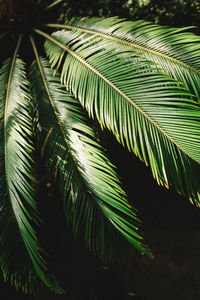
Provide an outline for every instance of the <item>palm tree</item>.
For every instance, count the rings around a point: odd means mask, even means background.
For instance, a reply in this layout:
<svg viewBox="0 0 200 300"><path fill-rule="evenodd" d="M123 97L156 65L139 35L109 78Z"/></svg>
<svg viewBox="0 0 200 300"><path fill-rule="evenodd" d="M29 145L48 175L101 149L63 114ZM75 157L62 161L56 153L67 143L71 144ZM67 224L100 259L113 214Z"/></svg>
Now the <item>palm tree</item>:
<svg viewBox="0 0 200 300"><path fill-rule="evenodd" d="M172 186L195 205L200 206L200 182L199 178L200 148L200 108L199 104L200 94L199 84L200 74L200 38L184 28L163 27L144 21L128 21L117 18L74 18L62 24L49 23L49 17L54 15L56 6L63 0L51 1L44 5L47 1L0 0L1 7L0 40L2 52L0 75L0 137L1 141L0 158L1 171L0 176L0 263L5 281L9 280L17 288L26 292L35 293L42 283L58 294L63 292L53 275L49 272L47 262L48 253L43 249L39 236L39 228L42 223L40 207L35 198L39 167L44 168L46 176L57 186L60 196L60 202L68 224L72 227L75 237L80 235L84 236L86 246L103 259L112 257L124 251L131 244L140 252L152 257L151 251L144 241L139 229L140 222L133 204L129 203L115 170L99 140L89 118L95 118L100 124L101 128L108 128L120 142L151 168L154 177L158 183L168 188ZM32 53L34 57L30 63ZM31 54L28 42L32 49Z"/></svg>

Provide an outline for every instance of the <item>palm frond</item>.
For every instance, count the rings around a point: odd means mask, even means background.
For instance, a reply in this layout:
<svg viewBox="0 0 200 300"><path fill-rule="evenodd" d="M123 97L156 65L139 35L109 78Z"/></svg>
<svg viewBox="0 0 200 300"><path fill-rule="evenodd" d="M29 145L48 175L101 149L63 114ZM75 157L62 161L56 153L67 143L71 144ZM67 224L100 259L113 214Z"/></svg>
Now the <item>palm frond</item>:
<svg viewBox="0 0 200 300"><path fill-rule="evenodd" d="M153 63L146 61L127 49L118 49L113 41L103 39L99 36L82 38L79 34L66 31L59 31L50 36L36 29L36 31L46 37L45 49L53 67L60 64L63 57L61 78L67 89L75 95L92 116L96 116L102 127L106 126L114 133L116 137L147 164L151 166L152 172L158 183L167 186L173 185L178 192L188 197L192 203L199 205L200 195L199 182L200 145L199 141L200 127L199 123L200 113L199 104L195 102L191 94L182 87L180 83L165 76ZM63 56L63 49L68 55Z"/></svg>
<svg viewBox="0 0 200 300"><path fill-rule="evenodd" d="M32 176L33 160L33 139L31 109L32 109L29 91L29 84L26 77L25 68L23 61L17 58L17 51L12 59L7 59L0 70L0 80L1 84L0 93L0 138L1 142L0 155L0 209L1 213L0 218L0 262L5 280L10 280L12 284L26 292L36 293L41 281L53 289L55 286L53 280L49 279L46 273L46 264L44 258L43 251L39 245L36 234L36 227L40 224L40 220L36 204L33 198L33 189L31 183L34 180Z"/></svg>
<svg viewBox="0 0 200 300"><path fill-rule="evenodd" d="M83 36L98 36L104 38L102 39L111 40L119 45L115 47L127 47L148 60L153 61L161 67L164 73L168 74L173 78L184 83L186 88L196 95L198 101L200 102L200 91L199 87L200 73L200 37L190 32L189 31L190 27L186 28L174 28L167 26L161 26L145 21L127 21L116 17L108 18L86 17L88 18L73 18L65 23L64 25L56 24L48 24L49 27L65 28L66 29Z"/></svg>
<svg viewBox="0 0 200 300"><path fill-rule="evenodd" d="M57 75L53 77L53 72L50 68L48 61L38 57L36 52L37 62L32 63L31 70L31 75L33 86L33 92L38 103L39 119L39 142L43 160L44 160L49 177L59 183L65 213L68 220L72 225L76 236L79 232L83 232L87 246L94 251L98 251L101 257L108 257L112 258L119 250L117 251L115 242L121 240L120 234L124 237L140 251L150 255L151 253L138 232L138 227L140 223L133 208L128 203L124 191L121 189L119 180L111 164L105 155L103 150L97 141L94 132L87 124L85 112L80 108L80 104L68 93L60 83L60 77Z"/></svg>

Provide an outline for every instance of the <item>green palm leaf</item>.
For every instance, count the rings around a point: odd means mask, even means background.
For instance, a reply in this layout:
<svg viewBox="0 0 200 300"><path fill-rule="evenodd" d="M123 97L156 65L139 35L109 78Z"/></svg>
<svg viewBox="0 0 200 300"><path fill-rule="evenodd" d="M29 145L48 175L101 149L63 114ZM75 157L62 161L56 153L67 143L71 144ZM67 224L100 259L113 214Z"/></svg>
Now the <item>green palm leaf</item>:
<svg viewBox="0 0 200 300"><path fill-rule="evenodd" d="M115 42L104 40L100 37L83 37L77 34L66 31L55 32L52 37L37 30L36 31L47 38L45 48L50 59L52 66L60 65L64 49L67 54L63 61L61 78L66 86L79 100L92 116L96 116L102 126L107 126L114 133L117 138L144 161L146 165L150 165L154 176L159 183L168 186L173 185L178 192L186 196L194 203L199 204L199 176L200 146L199 140L200 128L199 124L200 112L199 106L188 92L177 82L167 77L151 63L141 58L125 47L124 51L115 47Z"/></svg>
<svg viewBox="0 0 200 300"><path fill-rule="evenodd" d="M31 101L29 93L29 84L26 79L25 68L23 61L17 58L17 51L12 59L7 59L0 70L0 80L1 84L0 93L0 137L1 141L0 156L0 208L1 212L0 219L0 262L5 280L10 280L12 284L26 292L37 293L40 281L41 280L53 290L58 291L60 290L46 274L46 264L42 256L43 252L38 243L35 230L36 226L40 224L40 219L38 213L36 204L33 198L33 189L31 185L33 178L31 174L33 166L33 139L31 109L32 111Z"/></svg>
<svg viewBox="0 0 200 300"><path fill-rule="evenodd" d="M83 36L98 36L117 43L120 48L125 46L148 60L153 61L161 67L165 73L178 80L184 83L185 87L197 96L199 102L200 100L200 91L199 87L200 73L200 38L187 30L191 28L174 28L167 26L161 26L148 22L140 20L135 22L122 20L116 17L108 18L86 18L73 18L65 23L65 25L55 24L48 24L49 27L55 27L68 29L77 34L81 34Z"/></svg>
<svg viewBox="0 0 200 300"><path fill-rule="evenodd" d="M50 68L48 61L39 58L36 51L37 65L35 61L31 67L31 74L33 86L33 91L38 104L40 130L39 135L39 141L42 157L46 165L46 168L50 178L58 181L63 201L63 205L68 221L72 224L75 234L79 232L83 232L88 247L94 251L98 251L103 258L108 257L112 258L117 252L115 242L121 239L119 233L124 237L140 251L145 253L151 255L148 247L143 244L141 235L137 232L138 230L139 221L134 211L128 203L124 192L121 188L117 176L99 144L96 140L95 133L87 124L85 113L81 109L79 104L61 85L59 76L52 77L53 72ZM120 249L120 242L118 246Z"/></svg>

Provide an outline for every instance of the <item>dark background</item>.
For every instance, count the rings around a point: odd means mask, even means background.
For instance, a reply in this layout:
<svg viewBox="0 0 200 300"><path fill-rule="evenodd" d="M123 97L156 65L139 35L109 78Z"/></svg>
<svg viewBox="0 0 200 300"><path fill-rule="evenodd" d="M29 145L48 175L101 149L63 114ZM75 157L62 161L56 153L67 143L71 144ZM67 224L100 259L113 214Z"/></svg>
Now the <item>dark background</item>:
<svg viewBox="0 0 200 300"><path fill-rule="evenodd" d="M122 179L123 186L127 193L129 198L139 210L139 216L143 221L143 230L145 239L153 251L155 258L152 260L134 252L130 258L131 267L120 262L113 264L103 263L95 256L88 252L80 241L75 242L69 228L66 232L62 226L62 220L55 216L58 212L52 204L49 220L52 224L49 230L49 237L51 241L51 250L53 254L51 264L61 284L66 291L65 295L55 295L45 290L38 297L28 296L17 292L11 287L1 281L1 294L10 299L24 299L95 300L118 299L122 300L135 299L157 299L167 300L176 299L195 300L200 299L200 287L199 283L200 267L200 210L191 205L188 200L181 197L172 190L168 191L164 187L159 187L153 178L149 169L144 166L141 162L115 141L109 132L103 132L102 137L103 142L108 151L110 158L117 167L117 171ZM68 0L64 5L60 5L60 13L59 20L63 21L67 17L81 15L111 16L116 15L134 20L139 19L144 19L160 24L180 27L191 25L198 26L193 32L199 33L199 23L200 1L193 1L169 0L157 1L153 0L149 1L101 0L78 0ZM50 204L55 200L55 194L52 198L52 192L46 189L45 194Z"/></svg>

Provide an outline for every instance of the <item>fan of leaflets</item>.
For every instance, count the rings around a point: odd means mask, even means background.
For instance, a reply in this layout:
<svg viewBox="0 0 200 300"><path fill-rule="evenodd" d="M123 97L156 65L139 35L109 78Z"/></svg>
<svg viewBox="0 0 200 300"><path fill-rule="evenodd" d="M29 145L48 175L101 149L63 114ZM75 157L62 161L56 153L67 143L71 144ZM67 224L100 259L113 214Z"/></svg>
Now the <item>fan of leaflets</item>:
<svg viewBox="0 0 200 300"><path fill-rule="evenodd" d="M115 170L89 121L89 117L96 118L103 129L107 127L128 150L136 154L144 163L150 167L157 182L167 187L173 186L177 191L199 207L200 196L200 128L199 83L200 47L199 38L188 31L155 25L144 21L131 22L115 18L76 18L62 24L33 25L29 30L29 34L22 35L25 28L21 26L13 32L0 30L0 47L5 47L5 36L10 37L15 46L14 52L9 48L8 58L0 65L0 138L1 142L0 155L1 172L0 177L0 262L4 278L23 291L35 293L42 283L56 293L64 292L48 268L48 249L43 250L38 234L42 222L39 206L34 196L35 182L34 169L37 164L44 167L47 178L56 184L60 194L60 202L68 224L72 227L75 236L84 236L86 246L103 259L108 259L121 254L132 245L139 251L151 257L151 251L145 243L140 232L140 223L136 210L128 200ZM30 65L25 61L27 41L32 47L35 58ZM62 1L55 1L46 8L41 7L45 12ZM39 48L41 36L45 40L44 50ZM50 28L59 28L51 36L48 32ZM45 48L46 58L42 57ZM135 170L128 170L134 175Z"/></svg>

